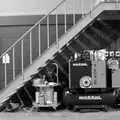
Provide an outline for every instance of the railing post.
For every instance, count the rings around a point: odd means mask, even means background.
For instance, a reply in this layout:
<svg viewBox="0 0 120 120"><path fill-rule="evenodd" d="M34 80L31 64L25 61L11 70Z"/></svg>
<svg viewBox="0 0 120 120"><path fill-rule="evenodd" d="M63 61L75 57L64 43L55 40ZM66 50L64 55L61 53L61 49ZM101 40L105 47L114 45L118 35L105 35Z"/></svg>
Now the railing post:
<svg viewBox="0 0 120 120"><path fill-rule="evenodd" d="M21 65L22 69L22 75L24 81L24 67L23 54L23 50L24 52L23 47L23 38L21 41L21 60L22 64L21 62L22 67Z"/></svg>
<svg viewBox="0 0 120 120"><path fill-rule="evenodd" d="M7 85L7 65L5 60L4 69L4 76L5 74L4 86L6 89ZM6 61L6 58L5 59Z"/></svg>
<svg viewBox="0 0 120 120"><path fill-rule="evenodd" d="M91 0L90 7L90 14L92 17L92 12L94 4L93 6L93 0Z"/></svg>
<svg viewBox="0 0 120 120"><path fill-rule="evenodd" d="M57 48L59 52L59 47L58 34L58 16L56 12L56 38Z"/></svg>
<svg viewBox="0 0 120 120"><path fill-rule="evenodd" d="M119 0L115 0L115 4L116 2L115 7L118 8L119 8L119 3L120 1Z"/></svg>
<svg viewBox="0 0 120 120"><path fill-rule="evenodd" d="M66 5L67 5L65 1L64 6L65 4L64 8L65 6L64 10L65 8L64 17L64 22L65 32L66 34L67 28L67 12Z"/></svg>
<svg viewBox="0 0 120 120"><path fill-rule="evenodd" d="M75 25L76 22L76 18L75 18L76 17L76 10L75 10L75 7L73 11L73 25ZM74 0L73 1L74 2ZM75 2L75 3L77 3ZM73 4L75 4L73 3ZM76 1L76 0L75 1Z"/></svg>
<svg viewBox="0 0 120 120"><path fill-rule="evenodd" d="M83 11L84 6L82 5L84 5L82 1L83 0L79 0L81 1L81 6L80 4L81 8L81 16L84 17L84 9Z"/></svg>
<svg viewBox="0 0 120 120"><path fill-rule="evenodd" d="M15 80L15 48L13 46L13 51L12 55L13 59L13 80Z"/></svg>
<svg viewBox="0 0 120 120"><path fill-rule="evenodd" d="M73 13L73 25L75 25L76 18L75 17L75 13Z"/></svg>
<svg viewBox="0 0 120 120"><path fill-rule="evenodd" d="M73 8L73 15L72 13L73 21L73 27L75 24L76 20L75 15L76 17L76 11L74 7ZM74 2L76 5L76 0L72 0L74 6Z"/></svg>
<svg viewBox="0 0 120 120"><path fill-rule="evenodd" d="M51 47L50 46L49 35L49 16L47 16L47 48Z"/></svg>
<svg viewBox="0 0 120 120"><path fill-rule="evenodd" d="M70 76L71 72L69 68L69 74L68 72L69 76L69 88L71 88L71 74ZM70 69L70 59L68 62L69 67Z"/></svg>
<svg viewBox="0 0 120 120"><path fill-rule="evenodd" d="M39 23L38 30L38 35L39 39L38 37L39 41L39 56L41 56L41 28L40 30L41 25Z"/></svg>
<svg viewBox="0 0 120 120"><path fill-rule="evenodd" d="M30 33L30 64L32 64L32 30Z"/></svg>
<svg viewBox="0 0 120 120"><path fill-rule="evenodd" d="M56 74L57 78L57 83L59 83L59 69L58 64L54 63L56 64L56 70L57 68L56 72L57 76Z"/></svg>

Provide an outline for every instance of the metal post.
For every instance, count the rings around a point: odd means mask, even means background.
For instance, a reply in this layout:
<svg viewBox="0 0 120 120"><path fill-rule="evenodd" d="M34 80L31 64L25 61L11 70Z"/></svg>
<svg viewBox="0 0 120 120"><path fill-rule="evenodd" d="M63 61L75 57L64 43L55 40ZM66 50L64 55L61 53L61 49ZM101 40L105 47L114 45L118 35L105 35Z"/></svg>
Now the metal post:
<svg viewBox="0 0 120 120"><path fill-rule="evenodd" d="M64 17L64 22L65 32L66 34L67 28L67 11L66 6L66 2L63 4L65 4L65 8Z"/></svg>
<svg viewBox="0 0 120 120"><path fill-rule="evenodd" d="M57 48L59 52L59 47L58 34L58 15L56 13L56 38Z"/></svg>
<svg viewBox="0 0 120 120"><path fill-rule="evenodd" d="M75 7L73 7L71 8L71 6L70 7L70 9L72 9L73 13L72 12L73 21L73 25L74 27L75 23L76 17L75 19L76 12ZM70 4L71 5L75 6L77 4L76 1L76 0L71 0L70 2ZM72 4L71 2L72 1Z"/></svg>
<svg viewBox="0 0 120 120"><path fill-rule="evenodd" d="M56 67L57 71L56 75L57 73L57 85L59 82L59 68L57 64L56 65L57 69Z"/></svg>
<svg viewBox="0 0 120 120"><path fill-rule="evenodd" d="M12 55L13 59L13 80L15 80L15 48L13 46L13 57Z"/></svg>
<svg viewBox="0 0 120 120"><path fill-rule="evenodd" d="M76 17L76 10L75 10L75 7L73 11L73 25L75 25L76 22L76 18L75 18ZM76 2L75 2L75 5L76 5ZM74 2L74 0L73 1ZM73 4L74 5L74 3ZM76 0L75 1L76 1Z"/></svg>
<svg viewBox="0 0 120 120"><path fill-rule="evenodd" d="M32 64L32 30L30 33L30 64Z"/></svg>
<svg viewBox="0 0 120 120"><path fill-rule="evenodd" d="M80 4L81 10L81 17L83 17L83 4L82 0L80 0L81 2L80 1L81 6Z"/></svg>
<svg viewBox="0 0 120 120"><path fill-rule="evenodd" d="M4 68L4 73L5 73L5 81L4 81L4 87L6 88L7 87L7 64L6 64L6 58L5 58L5 64L4 64L5 66L4 66L5 68ZM6 56L5 56L6 57Z"/></svg>
<svg viewBox="0 0 120 120"><path fill-rule="evenodd" d="M83 18L85 15L86 14L84 10L84 0L81 0L81 15L82 13L81 17Z"/></svg>
<svg viewBox="0 0 120 120"><path fill-rule="evenodd" d="M50 47L49 34L49 15L47 18L47 47L49 48Z"/></svg>
<svg viewBox="0 0 120 120"><path fill-rule="evenodd" d="M118 8L119 8L119 0L115 0L115 4L116 2L115 7Z"/></svg>
<svg viewBox="0 0 120 120"><path fill-rule="evenodd" d="M93 5L94 4L92 0L89 2L91 2L90 5L90 14L92 17L92 13Z"/></svg>
<svg viewBox="0 0 120 120"><path fill-rule="evenodd" d="M75 13L73 13L73 24L74 26L76 22Z"/></svg>
<svg viewBox="0 0 120 120"><path fill-rule="evenodd" d="M24 69L24 65L23 61L24 63L23 58L23 40L21 40L21 57L22 67L21 65L22 69L22 76L24 81L24 71L23 73Z"/></svg>
<svg viewBox="0 0 120 120"><path fill-rule="evenodd" d="M71 70L70 65L70 59L69 61L69 88L71 88L71 71L70 68Z"/></svg>
<svg viewBox="0 0 120 120"><path fill-rule="evenodd" d="M41 56L41 31L40 26L41 28L40 23L38 27L38 31L39 43L39 56Z"/></svg>

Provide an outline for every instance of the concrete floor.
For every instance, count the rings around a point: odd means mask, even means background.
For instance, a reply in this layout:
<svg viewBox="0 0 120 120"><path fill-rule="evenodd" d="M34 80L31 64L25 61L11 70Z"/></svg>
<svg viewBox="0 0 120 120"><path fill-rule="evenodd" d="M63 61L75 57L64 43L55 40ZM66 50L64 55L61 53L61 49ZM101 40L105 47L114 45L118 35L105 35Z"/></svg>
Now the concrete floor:
<svg viewBox="0 0 120 120"><path fill-rule="evenodd" d="M1 112L0 115L0 120L119 120L120 118L120 111L116 111L102 112L103 111L99 112L93 112L81 113L78 111L79 112L74 112L67 110L59 110L61 111L53 112L44 112L46 111L42 112L26 112L20 111L22 112L9 113Z"/></svg>

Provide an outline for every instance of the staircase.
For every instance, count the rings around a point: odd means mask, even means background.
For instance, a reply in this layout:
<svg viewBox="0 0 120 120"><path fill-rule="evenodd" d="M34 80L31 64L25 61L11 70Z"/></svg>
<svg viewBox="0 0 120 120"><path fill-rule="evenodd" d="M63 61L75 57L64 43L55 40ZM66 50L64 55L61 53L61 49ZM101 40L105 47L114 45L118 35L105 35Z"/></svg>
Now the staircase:
<svg viewBox="0 0 120 120"><path fill-rule="evenodd" d="M64 75L66 72L66 76L67 78L67 73L64 68L62 64L61 66L58 61L63 58L65 62L69 59L66 57L69 52L73 53L76 51L75 47L77 45L84 49L89 49L89 46L88 46L84 43L86 39L87 39L91 40L85 42L91 43L91 47L93 43L96 48L100 48L105 43L99 43L96 39L98 36L105 39L106 44L111 43L112 39L109 40L108 36L107 36L96 28L92 27L90 31L86 32L87 27L91 26L98 16L105 10L120 10L120 3L117 2L113 0L113 2L101 2L97 5L92 8L88 13L84 14L82 14L80 18L76 23L76 14L72 14L72 26L69 30L67 27L67 17L68 15L67 10L63 16L64 20L64 28L62 36L59 35L59 25L58 21L59 17L58 18L59 14L60 13L54 12L62 6L65 10L69 8L67 5L69 0L64 0L60 3L51 11L41 19L31 28L24 34L9 48L0 56L0 62L1 66L0 68L2 72L1 78L4 82L4 88L1 90L0 95L0 105L1 107L4 103L6 101L22 87L29 81L31 80L31 76L32 74L36 74L38 72L38 68L46 65L48 60L50 59L54 59L55 61L64 72ZM54 15L55 25L55 40L51 42L49 37L50 31L50 18L53 14ZM41 24L43 23L46 24L46 32L44 36L46 36L46 45L41 39L42 34L43 36ZM11 59L11 64L2 64L2 58L7 54L9 54ZM90 32L94 33L94 35L90 37ZM29 48L28 49L24 46L29 44ZM16 60L18 60L19 65L16 65ZM66 52L64 48L68 48ZM36 50L36 53L32 52ZM16 69L18 67L21 69ZM26 53L28 53L27 57ZM10 75L9 77L8 72ZM72 48L71 46L72 43ZM38 45L36 46L33 45Z"/></svg>

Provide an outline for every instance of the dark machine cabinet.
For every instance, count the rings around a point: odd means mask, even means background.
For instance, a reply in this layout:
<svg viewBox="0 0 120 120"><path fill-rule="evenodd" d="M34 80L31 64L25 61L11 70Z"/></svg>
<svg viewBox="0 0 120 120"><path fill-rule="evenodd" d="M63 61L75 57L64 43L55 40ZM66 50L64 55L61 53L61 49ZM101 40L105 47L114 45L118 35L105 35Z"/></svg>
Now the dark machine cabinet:
<svg viewBox="0 0 120 120"><path fill-rule="evenodd" d="M69 61L69 88L82 88L86 87L87 88L91 87L92 82L91 77L92 79L92 74L91 61L86 61L78 60L76 61Z"/></svg>

